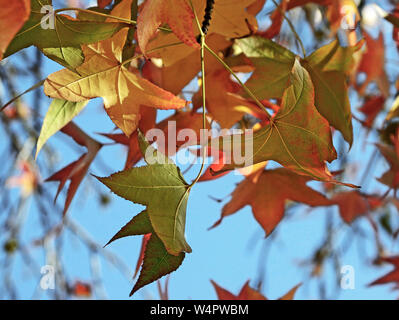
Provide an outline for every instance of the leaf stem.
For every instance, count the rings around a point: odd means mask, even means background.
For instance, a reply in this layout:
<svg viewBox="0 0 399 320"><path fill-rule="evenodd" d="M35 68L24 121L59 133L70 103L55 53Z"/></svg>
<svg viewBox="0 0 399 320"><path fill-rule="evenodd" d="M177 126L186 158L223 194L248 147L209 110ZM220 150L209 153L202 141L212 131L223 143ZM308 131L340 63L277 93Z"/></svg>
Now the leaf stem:
<svg viewBox="0 0 399 320"><path fill-rule="evenodd" d="M7 107L15 101L24 95L40 87L44 84L45 80L46 79L43 79L41 80L32 86L28 89L13 98L0 108L0 112L1 112Z"/></svg>
<svg viewBox="0 0 399 320"><path fill-rule="evenodd" d="M207 127L206 120L206 96L205 73L205 62L204 53L206 45L205 42L205 35L201 29L201 25L199 21L193 6L191 0L190 1L191 6L194 13L197 26L200 32L201 46L200 52L201 62L201 70L202 92L202 117L203 123L202 140L205 140L206 135L205 131ZM202 150L202 161L200 170L196 177L193 181L188 187L188 191L198 182L203 172L205 165L205 161L207 154L206 144L205 146L201 146Z"/></svg>
<svg viewBox="0 0 399 320"><path fill-rule="evenodd" d="M302 41L299 36L294 27L291 21L287 16L286 14L280 7L276 2L277 1L273 0L272 1L276 7L280 12L280 13L284 18L287 22L290 28L294 35L300 46L302 51L303 57L304 59L306 56L306 51Z"/></svg>
<svg viewBox="0 0 399 320"><path fill-rule="evenodd" d="M239 78L231 68L224 62L222 58L219 57L217 53L215 53L205 42L204 45L205 49L215 57L224 67L237 81L244 90L254 101L266 114L269 119L271 119L271 115L269 113L266 108L255 95Z"/></svg>

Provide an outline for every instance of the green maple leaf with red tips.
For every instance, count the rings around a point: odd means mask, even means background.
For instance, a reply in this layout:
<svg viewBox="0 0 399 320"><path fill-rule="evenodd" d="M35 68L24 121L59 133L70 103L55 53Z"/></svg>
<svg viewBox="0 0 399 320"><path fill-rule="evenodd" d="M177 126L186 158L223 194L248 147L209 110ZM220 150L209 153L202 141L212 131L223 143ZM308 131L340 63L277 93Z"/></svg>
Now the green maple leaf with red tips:
<svg viewBox="0 0 399 320"><path fill-rule="evenodd" d="M164 156L148 144L140 133L139 137L142 151L146 156L145 159L149 164L146 166L136 167L119 172L107 177L98 179L116 194L125 199L146 206L149 218L155 232L163 242L169 253L176 256L183 252L191 252L191 248L187 243L185 239L185 229L186 209L189 193L189 186L185 181L178 167L168 158ZM150 160L148 155L152 153L155 157Z"/></svg>
<svg viewBox="0 0 399 320"><path fill-rule="evenodd" d="M290 169L300 174L309 176L316 180L331 182L335 182L326 166L326 161L330 162L336 159L337 155L333 144L329 124L318 112L314 104L314 87L308 72L296 58L291 71L287 76L288 86L284 91L280 110L270 119L270 122L252 135L240 134L238 139L231 138L226 144L225 138L219 138L219 146L229 157L231 163L225 165L221 171L223 171L258 163L268 160L273 160ZM253 151L247 155L245 148L252 143ZM237 149L241 151L242 157L236 158Z"/></svg>
<svg viewBox="0 0 399 320"><path fill-rule="evenodd" d="M341 47L336 40L317 50L310 55L300 60L301 64L309 74L314 86L314 103L317 109L320 113L329 123L333 127L340 131L347 142L352 145L353 139L352 119L346 81L347 74L354 65L353 58L353 54L362 47L363 41L352 47ZM251 37L243 39L236 40L239 46L244 53L252 62L255 68L254 72L246 84L249 89L260 99L280 98L283 94L287 86L290 76L291 71L296 60L296 55L287 49L270 40L259 37Z"/></svg>
<svg viewBox="0 0 399 320"><path fill-rule="evenodd" d="M142 266L140 274L138 279L130 294L130 297L138 290L144 286L159 279L163 276L175 271L182 263L186 254L182 252L177 255L173 255L168 252L160 238L156 234L154 231L147 211L143 211L130 220L107 244L107 245L116 240L124 237L140 235L144 235L142 253L139 258L137 265L136 272L137 273L139 267Z"/></svg>

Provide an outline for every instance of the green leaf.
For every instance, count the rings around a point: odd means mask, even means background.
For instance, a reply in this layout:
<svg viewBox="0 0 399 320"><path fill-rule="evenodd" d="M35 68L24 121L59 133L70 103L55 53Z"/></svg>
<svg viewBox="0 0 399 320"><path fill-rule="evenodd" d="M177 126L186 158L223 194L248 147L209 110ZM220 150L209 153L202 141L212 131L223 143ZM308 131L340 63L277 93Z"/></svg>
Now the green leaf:
<svg viewBox="0 0 399 320"><path fill-rule="evenodd" d="M37 144L36 158L43 146L49 138L61 129L71 121L76 115L80 113L83 108L87 105L88 101L78 102L71 102L63 100L58 99L54 99L51 104L45 117L43 123Z"/></svg>
<svg viewBox="0 0 399 320"><path fill-rule="evenodd" d="M59 47L55 48L43 48L42 50L43 54L47 56L50 59L69 69L73 71L84 62L84 55L82 49L79 47Z"/></svg>
<svg viewBox="0 0 399 320"><path fill-rule="evenodd" d="M118 239L129 236L140 235L148 234L149 233L153 233L153 229L151 223L149 219L148 213L144 210L136 216L123 227L118 232L106 245L107 245Z"/></svg>
<svg viewBox="0 0 399 320"><path fill-rule="evenodd" d="M240 146L243 151L246 144L253 143L253 154L245 155L244 159L247 163L242 162L237 163L232 156L232 163L225 166L223 171L246 165L252 160L254 164L268 160L273 160L288 168L293 170L300 174L310 176L316 180L331 181L331 175L326 168L325 161L330 162L338 157L332 143L331 133L328 123L318 112L314 105L314 95L313 84L307 71L300 64L296 59L292 71L289 75L289 85L283 94L281 107L271 123L254 133L253 137L248 137L244 134L240 135ZM237 144L227 144L223 142L224 138L220 138L219 142L225 152L236 152Z"/></svg>
<svg viewBox="0 0 399 320"><path fill-rule="evenodd" d="M257 37L247 37L236 41L243 52L251 61L255 68L254 73L246 83L247 87L254 93L257 98L261 99L280 98L282 95L286 87L289 80L289 75L292 69L295 59L295 55L287 49L268 39Z"/></svg>
<svg viewBox="0 0 399 320"><path fill-rule="evenodd" d="M157 280L163 276L168 274L176 270L182 263L185 257L185 253L182 252L176 256L171 254L166 250L164 245L157 235L153 233L151 237L146 246L143 264L138 281L136 283L130 294L130 296L134 294L137 290L148 284Z"/></svg>
<svg viewBox="0 0 399 320"><path fill-rule="evenodd" d="M46 17L46 13L41 13L41 7L48 5L52 5L52 0L31 0L31 14L29 19L15 37L7 49L4 58L24 48L34 45L40 49L46 51L51 57L55 56L59 62L60 56L64 60L64 64L72 66L76 63L76 56L70 61L71 53L70 55L71 47L79 49L81 44L87 44L92 43L109 38L122 28L128 26L127 24L116 22L84 21L80 21L65 15L55 14L54 29L46 29L42 28L42 19ZM47 52L49 48L58 48L58 52Z"/></svg>
<svg viewBox="0 0 399 320"><path fill-rule="evenodd" d="M141 167L137 167L116 173L106 178L97 178L115 193L127 200L140 204L145 205L152 225L155 232L161 239L170 254L177 255L181 252L191 252L191 248L187 243L184 236L185 231L186 209L189 192L189 187L182 176L179 168L172 164L155 164Z"/></svg>
<svg viewBox="0 0 399 320"><path fill-rule="evenodd" d="M364 44L361 42L356 46L344 48L339 45L338 41L334 41L320 48L316 51L304 59L301 59L301 63L308 71L314 85L315 93L315 106L322 116L335 128L342 133L345 140L351 145L353 141L353 137L352 118L346 80L346 76L353 65L353 54ZM236 41L246 56L250 58L256 69L246 84L251 91L260 99L280 98L286 88L291 70L295 59L295 55L287 49L277 44L270 40L259 37L252 37Z"/></svg>

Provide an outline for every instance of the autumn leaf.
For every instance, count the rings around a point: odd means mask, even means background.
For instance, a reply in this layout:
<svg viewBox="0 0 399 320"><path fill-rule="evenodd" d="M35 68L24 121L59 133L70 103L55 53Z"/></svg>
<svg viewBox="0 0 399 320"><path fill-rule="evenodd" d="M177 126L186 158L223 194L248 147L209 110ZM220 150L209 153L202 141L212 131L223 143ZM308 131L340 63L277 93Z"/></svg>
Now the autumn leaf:
<svg viewBox="0 0 399 320"><path fill-rule="evenodd" d="M142 71L144 77L162 88L175 94L180 93L185 86L200 72L201 66L200 52L197 50L192 50L191 53L186 56L177 63L171 63L181 50L186 55L186 47L176 45L174 55L169 59L161 59L162 65L157 65L150 60L147 60ZM207 45L213 50L218 53L232 45L232 42L227 40L222 36L217 34L212 34L207 37ZM205 74L211 72L216 68L220 68L220 64L209 52L205 52ZM162 55L158 53L162 51L158 50L151 55L157 57ZM184 73L180 72L184 69ZM161 60L154 60L158 62Z"/></svg>
<svg viewBox="0 0 399 320"><path fill-rule="evenodd" d="M259 292L249 286L249 281L246 282L240 291L238 295L234 295L225 289L221 287L215 282L211 280L211 282L215 290L219 300L269 300ZM293 288L278 300L293 300L295 294L297 290L302 284L299 284Z"/></svg>
<svg viewBox="0 0 399 320"><path fill-rule="evenodd" d="M258 29L257 21L253 13L248 12L246 9L257 2L257 0L216 0L214 6L211 23L208 32L209 34L216 33L224 36L228 38L237 38L249 35ZM193 4L198 16L202 18L205 8L205 1L197 0L193 0Z"/></svg>
<svg viewBox="0 0 399 320"><path fill-rule="evenodd" d="M126 39L128 30L124 28L111 38L91 45L83 46L83 50L85 57L85 62L76 69L77 73L66 69L51 74L44 83L45 94L54 98L67 100L73 102L79 102L98 97L103 97L105 108L112 121L128 136L136 129L140 119L139 114L141 106L169 109L181 108L187 105L185 101L162 89L124 67L122 61L122 54ZM131 0L120 3L111 13L126 18L130 18L130 8Z"/></svg>
<svg viewBox="0 0 399 320"><path fill-rule="evenodd" d="M5 51L12 40L17 33L24 24L29 17L30 13L30 0L15 0L11 2L6 0L0 0L0 6L2 9L0 15L0 27L2 31L0 35L0 60L2 59Z"/></svg>
<svg viewBox="0 0 399 320"><path fill-rule="evenodd" d="M217 294L219 300L268 300L263 295L249 286L249 281L246 282L237 296L233 294L219 286L213 281L211 279L211 282L214 287Z"/></svg>
<svg viewBox="0 0 399 320"><path fill-rule="evenodd" d="M381 95L377 96L372 96L366 97L365 101L363 105L359 110L361 112L365 115L365 119L363 123L365 127L370 128L373 126L374 121L378 115L383 109L386 101L385 97Z"/></svg>
<svg viewBox="0 0 399 320"><path fill-rule="evenodd" d="M51 19L46 11L40 13L43 6L52 6L52 0L31 0L31 13L29 19L15 37L8 47L4 56L6 57L22 49L35 45L47 55L54 60L72 68L75 68L81 60L80 55L80 45L83 44L93 43L110 37L123 27L127 25L117 21L108 21L104 22L98 21L80 21L69 16L60 14L54 15L54 27L42 28L42 22L50 23Z"/></svg>
<svg viewBox="0 0 399 320"><path fill-rule="evenodd" d="M156 128L162 130L165 140L160 143L158 147L161 152L169 156L173 156L177 151L191 145L200 145L201 130L203 127L203 118L202 114L191 111L178 111L177 113L163 120L156 124ZM208 119L206 119L207 126L210 127L210 123ZM169 143L173 140L173 144Z"/></svg>
<svg viewBox="0 0 399 320"><path fill-rule="evenodd" d="M128 149L127 156L124 168L127 169L132 167L136 164L141 160L143 156L140 149L137 130L128 137L122 133L117 133L101 134L119 144L127 146ZM143 133L146 134L148 130L155 128L156 113L156 109L152 108L142 107L140 109L140 119L138 125L139 130Z"/></svg>
<svg viewBox="0 0 399 320"><path fill-rule="evenodd" d="M231 158L232 163L225 166L223 170L227 170L248 165L248 162L257 163L268 160L273 160L290 169L300 174L309 176L317 180L333 182L332 176L326 167L325 161L332 162L336 157L336 152L332 144L331 132L328 123L316 110L313 99L314 95L313 85L307 71L300 64L296 59L292 71L289 75L289 85L284 92L280 109L271 120L269 124L257 131L253 135L243 134L239 135L241 140L238 146L234 138L230 139L233 143L226 143L224 138L219 138L218 142L224 152L232 153L235 147L244 150L246 144L252 144L253 152L249 154L242 152L243 156L238 164L232 155Z"/></svg>
<svg viewBox="0 0 399 320"><path fill-rule="evenodd" d="M367 32L363 32L366 43L366 50L363 54L360 64L358 68L358 72L364 72L366 75L366 79L361 85L358 90L361 95L364 95L368 86L372 82L376 82L377 85L381 93L384 97L389 97L389 92L390 84L385 69L385 51L383 34L381 31L377 39L373 39Z"/></svg>
<svg viewBox="0 0 399 320"><path fill-rule="evenodd" d="M396 191L399 185L399 160L397 152L394 147L379 143L380 144L375 144L388 163L390 167L381 177L377 179L378 181L392 189Z"/></svg>
<svg viewBox="0 0 399 320"><path fill-rule="evenodd" d="M136 167L116 173L106 178L97 178L104 184L114 193L127 200L140 204L145 205L152 225L155 232L163 242L168 252L173 255L177 256L182 252L191 252L191 248L187 243L184 236L185 232L186 207L189 193L188 190L188 185L183 178L179 169L171 160L163 156L158 152L154 152L154 149L142 140L142 145L147 144L141 148L144 154L155 154L156 156L150 160L145 158L147 162L154 162L142 167Z"/></svg>
<svg viewBox="0 0 399 320"><path fill-rule="evenodd" d="M205 78L206 88L206 108L209 115L220 124L221 128L231 128L236 123L243 118L246 113L249 113L248 109L260 110L254 103L253 103L236 94L240 89L240 85L232 80L229 72L222 67L215 68L212 72L207 73ZM202 104L202 88L200 88L198 92L192 97L194 108L199 108ZM245 106L245 111L241 108Z"/></svg>
<svg viewBox="0 0 399 320"><path fill-rule="evenodd" d="M305 58L301 59L301 63L310 75L314 86L314 102L317 109L324 118L335 128L340 131L348 143L352 145L353 137L350 106L346 81L346 76L354 66L352 55L362 46L362 42L355 46L351 47L341 47L337 41L334 41L329 44L320 48ZM270 40L259 37L244 38L236 41L244 53L252 62L256 70L246 84L256 97L260 99L280 98L285 90L293 66L296 59L296 55L285 48Z"/></svg>
<svg viewBox="0 0 399 320"><path fill-rule="evenodd" d="M92 294L92 289L90 284L80 281L76 281L72 286L71 290L74 296L79 297L89 298Z"/></svg>
<svg viewBox="0 0 399 320"><path fill-rule="evenodd" d="M215 175L214 172L220 171L223 167L225 164L225 156L223 151L217 149L213 149L209 146L207 149L207 155L213 156L213 160L211 164L204 172L201 176L198 182L203 182L213 180L221 177L229 173L228 171L218 175Z"/></svg>
<svg viewBox="0 0 399 320"><path fill-rule="evenodd" d="M104 8L112 2L112 0L97 0L98 4L98 5L100 8Z"/></svg>
<svg viewBox="0 0 399 320"><path fill-rule="evenodd" d="M245 9L258 2L256 0L219 0L215 2L210 26L208 30L208 38L216 34L225 39L238 38L246 36L256 31L258 26L255 16L255 12L250 13ZM164 46L164 48L147 56L161 58L165 66L170 66L178 62L196 52L199 54L198 50L184 45L169 47L171 44L175 44L180 41L174 34L161 31L153 40L148 43L147 52L152 49ZM206 1L200 0L193 0L192 2L196 13L200 20L204 15ZM194 26L195 34L200 34L197 26L193 22Z"/></svg>
<svg viewBox="0 0 399 320"><path fill-rule="evenodd" d="M70 181L64 206L63 213L65 215L72 201L75 194L86 174L92 162L96 156L102 145L90 137L72 122L71 122L61 129L63 133L73 138L76 143L87 148L87 152L78 159L57 172L45 180L48 181L57 181L59 184L55 199L55 201L68 180Z"/></svg>
<svg viewBox="0 0 399 320"><path fill-rule="evenodd" d="M385 275L369 284L369 286L371 286L385 284L393 282L397 284L398 286L399 282L399 256L392 256L394 257L390 257L380 258L381 261L384 262L391 264L394 266L394 270Z"/></svg>
<svg viewBox="0 0 399 320"><path fill-rule="evenodd" d="M309 180L309 178L296 174L284 168L263 171L256 181L253 181L250 176L243 180L236 188L232 194L231 200L223 207L221 218L212 226L214 227L220 224L225 217L233 214L247 205L250 205L255 218L268 235L272 232L282 219L284 215L285 205L288 200L299 202L312 206L328 206L332 204L324 195L314 190L306 185Z"/></svg>
<svg viewBox="0 0 399 320"><path fill-rule="evenodd" d="M331 200L331 202L337 204L339 207L339 211L342 218L345 222L349 224L353 222L356 218L367 213L370 209L370 205L367 196L363 195L357 191L350 191L348 192L341 192L335 195Z"/></svg>
<svg viewBox="0 0 399 320"><path fill-rule="evenodd" d="M137 35L139 44L142 52L145 53L148 42L155 33L160 25L165 23L168 24L176 36L183 42L189 46L199 49L199 45L194 34L193 27L194 14L189 4L186 0L146 0L137 21Z"/></svg>

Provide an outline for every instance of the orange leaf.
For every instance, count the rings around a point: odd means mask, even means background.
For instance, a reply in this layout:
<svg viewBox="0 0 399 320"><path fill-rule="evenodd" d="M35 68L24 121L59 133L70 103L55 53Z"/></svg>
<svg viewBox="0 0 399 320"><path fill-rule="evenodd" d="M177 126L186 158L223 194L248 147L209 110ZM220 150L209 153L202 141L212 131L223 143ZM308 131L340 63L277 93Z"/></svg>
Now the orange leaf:
<svg viewBox="0 0 399 320"><path fill-rule="evenodd" d="M284 168L277 169L263 171L255 183L249 176L238 185L232 194L230 202L225 205L222 210L222 217L212 226L214 227L221 223L223 218L236 212L247 205L251 205L255 218L265 231L268 236L283 218L286 200L290 200L306 204L312 206L328 206L332 203L322 194L310 188L306 184L310 179L304 176L298 175Z"/></svg>
<svg viewBox="0 0 399 320"><path fill-rule="evenodd" d="M221 287L212 280L210 280L215 290L219 300L269 300L258 291L254 289L249 286L249 281L246 282L240 291L238 295L235 295L225 289ZM293 288L278 300L293 300L295 294L297 290L301 285L299 284Z"/></svg>
<svg viewBox="0 0 399 320"><path fill-rule="evenodd" d="M342 218L345 222L349 224L355 220L359 216L365 214L369 211L370 207L369 203L366 196L362 195L359 191L350 191L348 192L342 192L337 194L333 197L331 201L339 206L340 214Z"/></svg>
<svg viewBox="0 0 399 320"><path fill-rule="evenodd" d="M15 0L11 1L5 0L0 0L0 27L1 31L0 36L0 60L2 59L3 55L7 48L9 44L20 29L28 19L30 14L30 0Z"/></svg>
<svg viewBox="0 0 399 320"><path fill-rule="evenodd" d="M190 46L198 49L200 47L195 37L193 29L193 24L194 14L190 6L186 0L146 0L146 1L137 21L137 31L138 41L142 52L145 53L148 42L153 37L159 26L165 23L169 25L172 30L181 41Z"/></svg>
<svg viewBox="0 0 399 320"><path fill-rule="evenodd" d="M83 282L81 281L76 281L73 286L72 289L73 295L77 296L78 297L89 297L93 294L92 293L91 285Z"/></svg>
<svg viewBox="0 0 399 320"><path fill-rule="evenodd" d="M174 109L186 107L187 102L160 88L138 75L132 68L128 69L124 67L122 59L123 50L127 37L128 29L124 28L112 37L94 44L81 46L85 57L85 62L76 69L78 73L65 69L51 74L44 83L44 91L49 96L75 102L83 101L102 96L106 111L113 122L128 136L136 130L140 118L139 114L141 106L165 109ZM112 15L130 18L130 8L131 0L122 2L112 10Z"/></svg>

